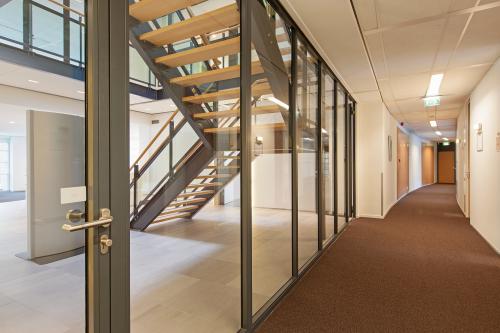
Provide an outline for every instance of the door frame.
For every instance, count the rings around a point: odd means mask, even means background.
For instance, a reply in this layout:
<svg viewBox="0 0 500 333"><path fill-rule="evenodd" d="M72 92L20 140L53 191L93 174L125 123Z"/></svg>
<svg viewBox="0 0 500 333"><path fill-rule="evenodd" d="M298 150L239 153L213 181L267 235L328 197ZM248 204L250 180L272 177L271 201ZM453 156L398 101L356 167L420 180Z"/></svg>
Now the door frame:
<svg viewBox="0 0 500 333"><path fill-rule="evenodd" d="M122 333L130 331L130 289L129 274L130 270L129 237L129 196L128 184L129 144L123 144L129 142L128 41L128 2L117 0L86 0L86 69L85 73L86 109L86 184L87 188L86 217L89 221L98 219L100 208L110 208L113 221L109 228L91 228L86 230L86 333L106 333L111 332ZM99 248L99 238L106 233L114 242L108 254L101 254Z"/></svg>

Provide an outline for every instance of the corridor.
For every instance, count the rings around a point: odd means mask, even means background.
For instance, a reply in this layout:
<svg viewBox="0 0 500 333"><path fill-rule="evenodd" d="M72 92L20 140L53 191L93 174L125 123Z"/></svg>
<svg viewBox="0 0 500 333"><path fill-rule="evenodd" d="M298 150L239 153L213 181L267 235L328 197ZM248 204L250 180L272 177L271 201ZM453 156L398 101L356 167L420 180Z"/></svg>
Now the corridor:
<svg viewBox="0 0 500 333"><path fill-rule="evenodd" d="M500 323L500 258L463 216L456 202L454 185L432 185L411 193L394 206L385 219L381 220L363 218L353 222L304 278L260 327L258 333L275 332L499 332Z"/></svg>

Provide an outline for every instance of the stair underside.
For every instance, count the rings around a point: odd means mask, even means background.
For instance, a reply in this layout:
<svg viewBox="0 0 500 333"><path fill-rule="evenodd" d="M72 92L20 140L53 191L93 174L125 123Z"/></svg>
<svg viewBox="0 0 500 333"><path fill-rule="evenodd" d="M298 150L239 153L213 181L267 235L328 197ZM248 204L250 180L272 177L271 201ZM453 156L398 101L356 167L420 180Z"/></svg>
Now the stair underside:
<svg viewBox="0 0 500 333"><path fill-rule="evenodd" d="M201 85L207 83L227 80L236 78L240 77L240 65L231 66L219 69L207 71L195 74L188 75L174 78L170 80L170 83L182 86L184 87L189 86L196 86ZM257 61L252 63L252 67L251 70L253 75L262 74L264 71L259 61Z"/></svg>
<svg viewBox="0 0 500 333"><path fill-rule="evenodd" d="M159 18L166 15L174 12L178 10L193 6L206 1L207 0L141 0L140 2L134 3L129 6L129 14L133 17L139 21L144 22Z"/></svg>
<svg viewBox="0 0 500 333"><path fill-rule="evenodd" d="M194 48L184 51L163 56L155 59L155 62L163 64L169 67L177 67L220 57L239 53L240 45L240 36Z"/></svg>
<svg viewBox="0 0 500 333"><path fill-rule="evenodd" d="M207 93L193 96L189 96L183 97L183 102L197 104L207 103L216 101L220 101L232 99L236 99L240 97L240 87L234 88L221 90L211 93ZM272 93L270 85L267 83L263 83L261 84L255 85L252 89L253 96L259 96L268 94Z"/></svg>
<svg viewBox="0 0 500 333"><path fill-rule="evenodd" d="M159 29L142 34L139 38L140 40L149 42L157 46L162 46L184 40L192 37L217 31L223 29L238 25L240 20L238 8L236 4L232 4L214 10ZM167 2L171 0L163 0Z"/></svg>
<svg viewBox="0 0 500 333"><path fill-rule="evenodd" d="M240 117L240 109L235 109L233 110L222 111L208 112L195 114L192 116L196 119L214 119L219 118L236 117ZM255 115L268 114L281 112L279 106L275 105L269 106L256 107L252 109L252 114Z"/></svg>

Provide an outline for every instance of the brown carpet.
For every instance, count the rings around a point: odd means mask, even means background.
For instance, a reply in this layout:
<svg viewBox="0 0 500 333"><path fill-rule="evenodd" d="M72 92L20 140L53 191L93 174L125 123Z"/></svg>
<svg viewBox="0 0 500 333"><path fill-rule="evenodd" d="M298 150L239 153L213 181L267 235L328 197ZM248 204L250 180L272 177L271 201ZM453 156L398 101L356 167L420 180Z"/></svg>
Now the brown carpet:
<svg viewBox="0 0 500 333"><path fill-rule="evenodd" d="M481 237L463 216L455 200L454 185L432 185L411 193L397 204L384 220L360 219L354 222L299 283L257 331L261 333L272 332L479 332L500 332L500 257Z"/></svg>

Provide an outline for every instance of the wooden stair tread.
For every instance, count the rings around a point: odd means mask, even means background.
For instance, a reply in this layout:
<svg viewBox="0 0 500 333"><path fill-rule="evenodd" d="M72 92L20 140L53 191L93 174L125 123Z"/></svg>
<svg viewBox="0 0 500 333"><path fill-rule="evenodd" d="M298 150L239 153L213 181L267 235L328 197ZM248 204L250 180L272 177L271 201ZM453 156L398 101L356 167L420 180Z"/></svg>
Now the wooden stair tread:
<svg viewBox="0 0 500 333"><path fill-rule="evenodd" d="M196 177L195 179L204 179L221 178L228 178L232 176L231 174L213 174L211 175L201 175Z"/></svg>
<svg viewBox="0 0 500 333"><path fill-rule="evenodd" d="M209 166L206 168L211 169L238 169L241 168L237 165L226 165L222 166L222 165L220 166ZM219 158L222 159L224 158Z"/></svg>
<svg viewBox="0 0 500 333"><path fill-rule="evenodd" d="M199 206L197 205L189 205L187 206L183 206L166 210L162 212L159 216L163 216L168 215L174 213L182 212L192 210L199 208Z"/></svg>
<svg viewBox="0 0 500 333"><path fill-rule="evenodd" d="M191 184L186 187L186 188L190 189L197 188L214 187L217 187L222 186L225 184L218 182L211 182L207 183L203 183Z"/></svg>
<svg viewBox="0 0 500 333"><path fill-rule="evenodd" d="M183 102L197 104L207 103L217 101L227 100L232 99L236 99L240 97L240 87L234 88L221 90L211 93L207 93L193 96L189 96L183 97ZM262 83L255 85L252 89L252 93L254 96L258 96L272 93L269 83Z"/></svg>
<svg viewBox="0 0 500 333"><path fill-rule="evenodd" d="M225 156L220 156L216 158L223 159L240 159L240 156L228 155L223 155Z"/></svg>
<svg viewBox="0 0 500 333"><path fill-rule="evenodd" d="M129 6L129 14L133 17L139 21L144 22L159 18L176 11L182 9L199 4L207 0L141 0L141 1L134 3Z"/></svg>
<svg viewBox="0 0 500 333"><path fill-rule="evenodd" d="M237 4L232 4L179 22L141 35L139 40L147 41L157 46L162 46L183 40L191 37L210 33L219 30L237 25L240 19ZM165 2L169 2L171 0L164 0Z"/></svg>
<svg viewBox="0 0 500 333"><path fill-rule="evenodd" d="M219 69L211 70L195 74L188 75L174 78L170 80L170 83L186 87L186 86L199 85L207 83L227 80L236 78L240 76L240 65L231 66ZM259 61L257 61L252 63L251 70L253 75L263 73L263 69Z"/></svg>
<svg viewBox="0 0 500 333"><path fill-rule="evenodd" d="M235 110L220 111L200 113L194 114L193 117L197 119L210 119L228 117L239 117L240 113L240 109L233 109ZM258 115L259 114L264 114L275 113L280 112L280 108L276 105L271 105L269 106L256 107L252 109L252 114Z"/></svg>
<svg viewBox="0 0 500 333"><path fill-rule="evenodd" d="M205 133L215 133L219 134L228 133L239 133L241 127L237 126L232 126L234 127L219 127L203 129ZM257 129L275 129L279 130L286 129L287 127L285 123L270 123L272 124L253 125L252 128Z"/></svg>
<svg viewBox="0 0 500 333"><path fill-rule="evenodd" d="M160 57L155 59L155 63L160 63L170 67L178 67L184 65L190 64L223 56L239 53L240 45L240 36L233 38L190 49L186 51L176 53Z"/></svg>
<svg viewBox="0 0 500 333"><path fill-rule="evenodd" d="M195 191L184 193L179 194L177 197L178 198L183 198L202 195L214 194L216 192L212 190L204 190L202 191Z"/></svg>
<svg viewBox="0 0 500 333"><path fill-rule="evenodd" d="M176 219L183 218L191 216L191 213L187 212L188 213L181 213L173 215L158 219L156 219L152 222L150 223L152 224L169 221L170 220Z"/></svg>
<svg viewBox="0 0 500 333"><path fill-rule="evenodd" d="M203 202L207 200L206 198L192 198L194 199L179 200L171 202L168 207L174 207L182 205L197 203L199 203Z"/></svg>

